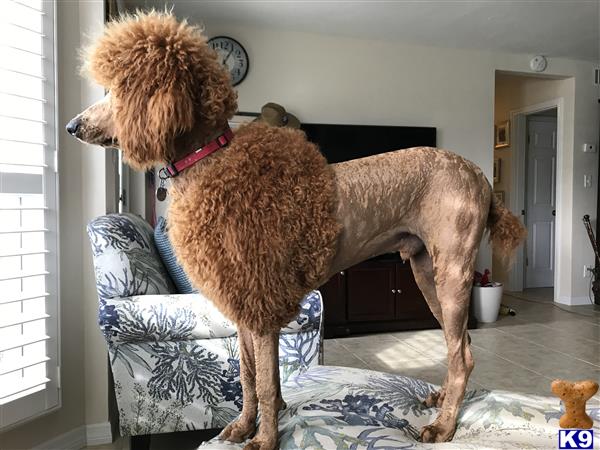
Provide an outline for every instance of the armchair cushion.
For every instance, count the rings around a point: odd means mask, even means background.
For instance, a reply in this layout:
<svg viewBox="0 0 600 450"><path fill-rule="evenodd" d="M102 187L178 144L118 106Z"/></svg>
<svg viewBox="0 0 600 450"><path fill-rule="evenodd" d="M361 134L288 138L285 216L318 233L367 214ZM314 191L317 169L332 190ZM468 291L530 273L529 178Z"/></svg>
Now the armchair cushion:
<svg viewBox="0 0 600 450"><path fill-rule="evenodd" d="M563 413L558 399L505 391L474 390L466 393L458 418L456 433L451 442L430 444L420 442L420 428L433 423L440 409L426 407L420 402L431 392L440 388L418 379L361 369L326 366L315 366L294 379L290 378L282 387L282 395L288 407L279 414L279 437L281 450L312 449L408 449L416 450L543 449L556 448L559 427L558 420ZM198 450L242 450L247 442L238 444L221 441L216 438L201 445ZM596 419L600 418L600 408L591 407L587 414Z"/></svg>
<svg viewBox="0 0 600 450"><path fill-rule="evenodd" d="M106 339L109 340L118 321L114 306L106 303L111 299L131 296L175 293L176 289L171 280L155 248L152 229L148 223L140 217L132 214L109 214L95 219L88 224L87 231L91 244L99 302L100 324Z"/></svg>
<svg viewBox="0 0 600 450"><path fill-rule="evenodd" d="M169 238L167 232L167 226L165 218L161 216L158 220L154 232L154 237L155 243L161 258L170 276L177 288L180 294L187 294L196 293L199 291L193 287L187 275L177 260Z"/></svg>
<svg viewBox="0 0 600 450"><path fill-rule="evenodd" d="M105 332L105 337L111 344L208 339L214 339L230 337L236 334L236 327L219 312L210 300L199 294L149 295L107 299L105 309L100 311L100 324ZM322 314L321 294L317 291L312 291L302 300L300 312L296 318L281 330L281 334L292 334L320 329Z"/></svg>
<svg viewBox="0 0 600 450"><path fill-rule="evenodd" d="M109 214L95 219L88 224L87 231L91 242L98 293L101 301L117 297L126 297L138 295L167 294L176 293L175 288L162 262L154 244L153 231L151 226L140 217L132 214Z"/></svg>

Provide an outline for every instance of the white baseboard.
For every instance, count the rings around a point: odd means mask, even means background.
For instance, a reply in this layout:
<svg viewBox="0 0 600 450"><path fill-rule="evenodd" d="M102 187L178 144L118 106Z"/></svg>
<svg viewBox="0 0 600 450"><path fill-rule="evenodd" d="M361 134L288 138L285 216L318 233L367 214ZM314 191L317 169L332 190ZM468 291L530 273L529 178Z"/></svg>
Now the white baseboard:
<svg viewBox="0 0 600 450"><path fill-rule="evenodd" d="M112 442L112 438L111 425L108 421L103 423L100 423L88 425L85 427L86 431L86 437L87 445L89 446L107 444Z"/></svg>
<svg viewBox="0 0 600 450"><path fill-rule="evenodd" d="M32 450L80 450L85 447L97 445L108 444L112 442L112 437L111 426L108 421L103 423L93 424L85 426L81 426L54 438L33 448Z"/></svg>
<svg viewBox="0 0 600 450"><path fill-rule="evenodd" d="M587 296L583 296L581 297L560 297L555 301L558 303L566 305L572 306L591 305L590 298Z"/></svg>
<svg viewBox="0 0 600 450"><path fill-rule="evenodd" d="M84 425L76 428L43 443L33 448L32 450L79 450L86 447L86 429Z"/></svg>

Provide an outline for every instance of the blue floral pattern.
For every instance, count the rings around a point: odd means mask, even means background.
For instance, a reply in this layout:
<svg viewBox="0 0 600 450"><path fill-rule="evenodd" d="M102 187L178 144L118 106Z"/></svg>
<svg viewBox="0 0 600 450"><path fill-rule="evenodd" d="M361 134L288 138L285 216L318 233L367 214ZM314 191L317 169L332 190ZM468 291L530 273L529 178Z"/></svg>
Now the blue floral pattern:
<svg viewBox="0 0 600 450"><path fill-rule="evenodd" d="M119 320L115 325L101 320L105 330L109 330L109 351L114 378L119 381L121 388L117 395L121 421L121 432L125 435L137 434L139 429L148 430L149 423L141 427L138 422L146 420L137 411L142 407L177 410L182 420L161 422L161 428L150 429L152 433L201 429L224 426L239 413L243 404L238 343L234 326L218 312L210 302L200 294L170 294L137 296L107 300L106 306L113 306ZM320 315L313 314L300 319L303 330L295 319L282 332L280 338L280 369L282 381L293 379L318 363L321 346ZM302 310L321 311L321 295L312 293L310 298L317 306L306 306Z"/></svg>
<svg viewBox="0 0 600 450"><path fill-rule="evenodd" d="M132 214L111 214L96 218L87 225L87 232L90 240L94 262L96 282L100 306L100 327L106 339L110 340L113 328L118 324L119 318L114 306L105 304L107 300L118 297L127 297L135 295L175 293L175 288L159 256L153 241L153 231L149 224L140 217Z"/></svg>
<svg viewBox="0 0 600 450"><path fill-rule="evenodd" d="M240 364L237 336L184 340L157 340L153 338L145 341L122 342L109 344L109 352L114 379L119 381L121 388L116 394L121 419L121 434L126 435L139 434L140 421L145 421L144 417L139 415L140 402L153 408L177 410L182 420L163 422L160 428L147 429L150 423L141 427L149 433L157 433L223 427L238 414L242 406L242 392L240 380ZM320 330L313 330L304 332L282 334L280 340L280 368L282 380L293 379L318 363L318 356L320 349Z"/></svg>
<svg viewBox="0 0 600 450"><path fill-rule="evenodd" d="M239 353L235 327L201 294L177 294L154 245L152 228L141 218L130 214L113 214L94 219L88 227L94 261L99 300L99 323L108 345L122 435L150 434L223 427L238 415L242 405ZM321 353L322 300L319 292L311 292L302 301L298 317L282 330L280 341L280 363L282 379L291 380L318 363Z"/></svg>
<svg viewBox="0 0 600 450"><path fill-rule="evenodd" d="M543 449L556 448L558 436L558 420L561 414L559 400L555 398L516 394L511 392L479 390L467 392L460 413L456 434L451 442L433 444L419 443L420 428L435 421L439 409L425 407L421 402L427 394L438 387L412 378L360 369L320 366L315 366L284 384L282 394L289 407L280 414L279 431L280 449L285 450L300 449L325 449L329 450L380 449L458 450L477 449ZM200 446L200 450L238 450L244 448L244 443L236 444L215 439ZM600 418L600 408L591 408L587 411L592 417ZM596 421L595 432L600 430Z"/></svg>

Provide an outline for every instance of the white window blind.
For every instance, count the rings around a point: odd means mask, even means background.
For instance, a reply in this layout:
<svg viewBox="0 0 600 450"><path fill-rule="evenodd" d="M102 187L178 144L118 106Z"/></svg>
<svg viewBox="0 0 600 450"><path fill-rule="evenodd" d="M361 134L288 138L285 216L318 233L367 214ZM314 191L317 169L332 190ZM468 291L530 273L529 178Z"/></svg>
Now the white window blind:
<svg viewBox="0 0 600 450"><path fill-rule="evenodd" d="M54 33L54 2L43 0L1 0L0 5L0 430L51 410L59 405L58 337L58 231L54 69L55 40Z"/></svg>

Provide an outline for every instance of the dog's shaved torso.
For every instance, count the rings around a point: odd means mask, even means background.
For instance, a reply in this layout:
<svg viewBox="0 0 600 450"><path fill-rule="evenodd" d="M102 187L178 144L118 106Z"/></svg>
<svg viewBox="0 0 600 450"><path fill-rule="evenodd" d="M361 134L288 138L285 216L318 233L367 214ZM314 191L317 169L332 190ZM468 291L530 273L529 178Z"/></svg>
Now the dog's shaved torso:
<svg viewBox="0 0 600 450"><path fill-rule="evenodd" d="M476 212L486 215L490 203L491 189L484 175L476 165L451 152L429 147L419 147L395 151L331 165L335 173L338 200L336 216L342 227L337 252L329 272L330 276L337 272L368 259L385 253L400 252L402 258L406 260L423 249L424 242L432 241L435 230L428 225L441 223L444 215L461 216L465 221L463 228L471 226Z"/></svg>

